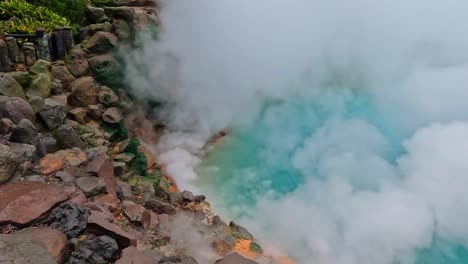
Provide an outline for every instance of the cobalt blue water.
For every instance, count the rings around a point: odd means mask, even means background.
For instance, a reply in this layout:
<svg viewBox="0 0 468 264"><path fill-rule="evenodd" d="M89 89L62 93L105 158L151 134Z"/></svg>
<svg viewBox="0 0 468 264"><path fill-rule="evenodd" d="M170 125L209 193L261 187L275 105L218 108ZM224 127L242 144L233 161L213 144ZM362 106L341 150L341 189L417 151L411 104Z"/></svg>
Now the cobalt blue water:
<svg viewBox="0 0 468 264"><path fill-rule="evenodd" d="M386 160L390 164L395 164L398 158L404 153L403 142L409 135L402 131L398 125L398 117L396 113L382 112L371 96L360 90L338 89L333 89L317 96L311 97L292 97L274 101L267 101L252 122L238 124L234 124L229 135L225 139L203 162L201 166L204 175L199 184L208 193L215 193L234 218L249 216L249 211L244 208L254 207L259 198L266 197L280 199L294 191L306 182L308 177L327 177L317 172L309 172L307 177L294 165L292 157L305 143L308 138L330 120L363 120L376 129L388 141L388 146L376 154ZM446 263L455 264L468 263L468 250L460 245L454 245L435 238L430 248L422 249L417 253L416 264L439 264ZM215 166L217 170L204 170Z"/></svg>

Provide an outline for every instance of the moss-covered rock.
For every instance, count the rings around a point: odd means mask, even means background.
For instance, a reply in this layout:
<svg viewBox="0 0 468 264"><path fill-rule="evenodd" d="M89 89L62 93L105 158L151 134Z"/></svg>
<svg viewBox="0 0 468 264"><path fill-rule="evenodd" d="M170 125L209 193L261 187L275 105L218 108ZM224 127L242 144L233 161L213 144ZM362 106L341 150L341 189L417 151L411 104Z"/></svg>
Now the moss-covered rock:
<svg viewBox="0 0 468 264"><path fill-rule="evenodd" d="M31 83L27 91L28 98L29 97L36 96L40 96L44 98L48 97L50 95L51 89L52 79L50 74L48 73L39 73L35 75L34 75Z"/></svg>
<svg viewBox="0 0 468 264"><path fill-rule="evenodd" d="M31 77L29 73L25 71L13 71L15 72L10 72L5 75L7 75L12 77L25 89L28 87L31 81Z"/></svg>
<svg viewBox="0 0 468 264"><path fill-rule="evenodd" d="M96 80L101 84L114 88L118 87L122 84L123 80L123 75L122 71L121 66L117 60L110 54L105 54L103 55L95 56L89 60L93 74Z"/></svg>
<svg viewBox="0 0 468 264"><path fill-rule="evenodd" d="M12 77L6 74L2 73L0 73L0 95L3 95L13 97L19 97L24 99L25 98L25 94L21 85Z"/></svg>
<svg viewBox="0 0 468 264"><path fill-rule="evenodd" d="M44 60L40 59L31 67L29 71L33 74L37 74L36 75L41 73L44 74L49 74L51 73L52 63L49 61Z"/></svg>

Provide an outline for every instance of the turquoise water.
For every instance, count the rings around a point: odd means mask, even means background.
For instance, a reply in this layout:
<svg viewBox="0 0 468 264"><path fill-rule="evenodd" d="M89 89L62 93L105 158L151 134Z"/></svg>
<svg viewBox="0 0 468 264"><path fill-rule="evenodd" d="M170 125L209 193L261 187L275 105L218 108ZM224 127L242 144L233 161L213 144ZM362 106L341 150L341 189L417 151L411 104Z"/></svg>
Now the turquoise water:
<svg viewBox="0 0 468 264"><path fill-rule="evenodd" d="M367 94L355 90L337 89L310 98L304 97L294 97L273 101L267 101L252 122L233 124L229 135L222 144L205 159L201 167L204 176L199 183L200 187L224 202L220 207L227 209L233 218L249 217L249 211L245 208L253 208L259 199L266 197L279 200L294 192L308 181L309 177L322 178L327 176L320 172L318 166L310 164L307 176L299 169L293 158L315 132L331 120L338 120L343 123L349 120L362 120L378 131L383 137L386 143L384 147L376 148L375 155L394 165L404 152L403 143L405 138L409 136L398 127L398 117L396 113L383 112L377 107L377 103ZM448 263L455 264L468 263L468 251L465 247L445 242L439 239L433 239L432 245L426 249L421 249L416 253L417 257L413 262L419 264L435 264ZM375 188L363 182L355 184L356 189ZM400 263L397 259L395 263Z"/></svg>

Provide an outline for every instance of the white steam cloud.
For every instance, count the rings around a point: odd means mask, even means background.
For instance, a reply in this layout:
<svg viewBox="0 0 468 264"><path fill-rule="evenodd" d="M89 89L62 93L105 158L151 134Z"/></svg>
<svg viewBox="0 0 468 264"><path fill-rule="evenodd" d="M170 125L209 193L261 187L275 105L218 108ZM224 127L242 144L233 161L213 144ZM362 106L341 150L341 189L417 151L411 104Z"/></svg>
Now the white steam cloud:
<svg viewBox="0 0 468 264"><path fill-rule="evenodd" d="M382 133L365 119L340 117L329 120L303 142L303 146L290 157L293 166L306 177L305 184L283 199L260 198L254 212L243 221L262 241L284 250L304 264L377 264L414 263L418 250L429 248L435 238L468 246L468 223L464 218L468 209L468 52L468 2L460 0L351 0L347 1L329 0L201 0L197 1L169 0L164 2L161 17L164 26L159 41L150 41L128 56L128 79L139 96L166 100L170 107L165 116L173 129L195 132L204 137L235 123L251 121L266 98L311 97L325 89L352 88L367 93L377 102L377 111L407 138L403 145L405 152L394 164L383 157L391 144ZM166 164L173 164L174 174L183 175L177 180L188 187L196 176L193 169L199 161L189 155L191 147L171 149L161 144ZM286 133L270 134L272 143L271 156L281 151L277 146L289 148Z"/></svg>

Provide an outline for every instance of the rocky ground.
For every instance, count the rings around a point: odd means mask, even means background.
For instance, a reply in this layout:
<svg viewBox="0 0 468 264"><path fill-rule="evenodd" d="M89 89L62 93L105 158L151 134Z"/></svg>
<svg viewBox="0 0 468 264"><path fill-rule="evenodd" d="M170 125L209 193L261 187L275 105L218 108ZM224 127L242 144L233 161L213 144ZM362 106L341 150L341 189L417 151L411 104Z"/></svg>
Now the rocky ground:
<svg viewBox="0 0 468 264"><path fill-rule="evenodd" d="M204 196L179 190L169 176L164 174L151 150L145 146L138 122L125 122L127 117L135 113L136 103L126 94L116 50L130 47L134 36L141 28L159 24L154 1L119 1L118 7L88 7L86 11L87 23L80 31L80 41L63 62L39 60L31 67L15 67L26 70L0 74L0 263L70 263L117 264L158 263L219 263L223 264L262 263L288 263L287 260L273 260L262 255L262 249L246 229L232 222L228 224L214 214Z"/></svg>

